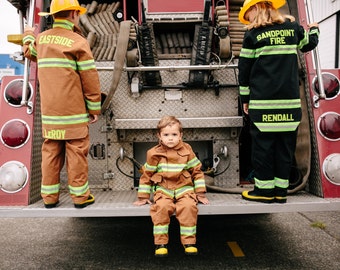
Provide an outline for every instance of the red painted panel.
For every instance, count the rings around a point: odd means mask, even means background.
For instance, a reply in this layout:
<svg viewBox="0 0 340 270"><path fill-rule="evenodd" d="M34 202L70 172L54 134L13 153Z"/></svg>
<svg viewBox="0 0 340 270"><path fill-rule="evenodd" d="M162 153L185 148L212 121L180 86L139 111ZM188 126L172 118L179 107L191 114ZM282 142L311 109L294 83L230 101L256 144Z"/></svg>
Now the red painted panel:
<svg viewBox="0 0 340 270"><path fill-rule="evenodd" d="M203 12L204 10L204 0L193 0L189 1L177 0L166 1L162 0L148 0L147 3L147 12L150 13L174 13L179 12L177 13L194 12Z"/></svg>

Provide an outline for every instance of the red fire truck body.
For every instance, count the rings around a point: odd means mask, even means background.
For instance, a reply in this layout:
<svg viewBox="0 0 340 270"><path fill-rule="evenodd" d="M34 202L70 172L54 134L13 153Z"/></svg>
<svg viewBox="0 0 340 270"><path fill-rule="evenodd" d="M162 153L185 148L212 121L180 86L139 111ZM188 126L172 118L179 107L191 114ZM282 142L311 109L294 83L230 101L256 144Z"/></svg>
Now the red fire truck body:
<svg viewBox="0 0 340 270"><path fill-rule="evenodd" d="M295 160L291 173L288 199L286 204L265 204L241 200L241 191L253 188L249 132L247 119L242 113L238 96L237 64L245 29L236 18L244 0L193 0L189 1L129 0L108 1L78 1L88 9L80 21L80 26L91 47L100 77L103 101L99 122L90 126L89 184L96 199L96 203L81 210L74 208L67 189L67 174L63 169L61 183L63 191L58 208L45 209L40 196L41 174L41 147L42 143L39 86L37 75L37 64L17 55L16 60L25 63L25 72L23 76L6 76L2 78L0 104L0 215L4 217L97 216L149 216L149 206L135 207L133 202L137 197L139 170L145 161L147 149L157 144L156 127L158 120L164 115L174 115L182 121L184 128L184 140L190 143L203 165L208 191L209 205L199 205L199 214L208 215L340 210L340 145L339 68L320 69L318 50L300 55L300 77L303 117L299 130ZM52 18L38 17L38 12L48 10L47 0L25 1L10 1L18 10L20 22L37 26L37 33L52 26ZM303 0L288 0L282 11L292 15L305 27L310 19L310 3ZM10 42L19 37L11 35Z"/></svg>

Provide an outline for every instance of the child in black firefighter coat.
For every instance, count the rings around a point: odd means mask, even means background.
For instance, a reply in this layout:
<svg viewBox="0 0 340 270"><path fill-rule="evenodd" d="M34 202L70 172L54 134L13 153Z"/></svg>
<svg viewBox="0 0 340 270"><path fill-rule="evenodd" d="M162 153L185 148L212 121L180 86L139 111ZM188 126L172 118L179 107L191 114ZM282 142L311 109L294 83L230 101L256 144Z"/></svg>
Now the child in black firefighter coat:
<svg viewBox="0 0 340 270"><path fill-rule="evenodd" d="M274 202L285 203L287 199L287 189L289 185L289 177L296 146L297 129L301 119L301 106L299 90L298 63L298 50L305 52L312 50L317 46L319 33L318 24L314 23L309 25L309 31L307 31L295 21L293 17L281 14L277 9L285 5L285 0L245 0L239 14L239 19L242 23L247 25L239 60L239 90L244 112L249 115L251 122L250 132L252 139L252 163L254 170L255 188L251 191L244 191L242 195L243 199L269 203Z"/></svg>

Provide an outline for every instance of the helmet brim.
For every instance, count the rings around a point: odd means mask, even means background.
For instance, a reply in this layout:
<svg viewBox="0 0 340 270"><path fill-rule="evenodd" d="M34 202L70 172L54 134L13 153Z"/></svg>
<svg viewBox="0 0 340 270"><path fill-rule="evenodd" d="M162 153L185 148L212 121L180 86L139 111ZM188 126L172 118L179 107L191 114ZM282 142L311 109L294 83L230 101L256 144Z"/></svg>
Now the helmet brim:
<svg viewBox="0 0 340 270"><path fill-rule="evenodd" d="M57 10L53 12L39 12L38 15L41 16L47 16L55 14L61 11L72 10L76 10L80 12L79 14L82 15L86 13L87 11L88 10L84 7L80 6L72 6L74 7L64 8L66 9Z"/></svg>
<svg viewBox="0 0 340 270"><path fill-rule="evenodd" d="M250 7L260 2L264 2L266 0L255 0L251 1L241 8L240 12L238 17L240 22L244 24L250 24L250 22L244 18L245 13L249 10ZM281 7L285 5L286 1L287 0L270 0L270 1L275 9L279 9Z"/></svg>

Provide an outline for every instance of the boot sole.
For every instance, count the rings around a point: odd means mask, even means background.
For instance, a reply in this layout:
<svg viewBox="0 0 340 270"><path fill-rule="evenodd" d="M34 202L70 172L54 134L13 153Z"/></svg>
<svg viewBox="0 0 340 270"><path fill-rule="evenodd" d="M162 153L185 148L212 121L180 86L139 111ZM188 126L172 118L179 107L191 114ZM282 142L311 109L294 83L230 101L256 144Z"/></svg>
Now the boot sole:
<svg viewBox="0 0 340 270"><path fill-rule="evenodd" d="M249 201L259 202L266 203L271 203L275 202L275 198L273 197L265 197L255 196L257 197L253 196L247 197L243 195L242 194L242 198Z"/></svg>
<svg viewBox="0 0 340 270"><path fill-rule="evenodd" d="M75 208L78 208L79 209L87 207L89 205L93 204L95 201L95 199L93 195L91 193L89 197L84 203L78 204L74 204Z"/></svg>
<svg viewBox="0 0 340 270"><path fill-rule="evenodd" d="M287 202L287 198L285 197L275 197L275 202L277 203L281 203L282 204Z"/></svg>

